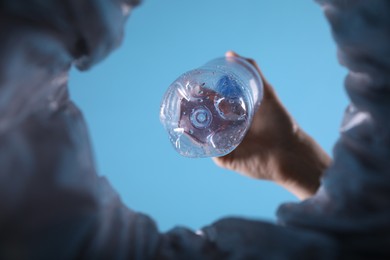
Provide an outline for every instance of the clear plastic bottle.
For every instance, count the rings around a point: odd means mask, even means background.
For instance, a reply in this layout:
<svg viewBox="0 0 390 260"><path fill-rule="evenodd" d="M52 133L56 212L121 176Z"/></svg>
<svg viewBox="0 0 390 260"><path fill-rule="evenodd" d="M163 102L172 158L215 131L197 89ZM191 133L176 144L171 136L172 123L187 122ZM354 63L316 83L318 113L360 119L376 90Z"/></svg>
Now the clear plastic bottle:
<svg viewBox="0 0 390 260"><path fill-rule="evenodd" d="M253 116L260 104L263 96L263 86L261 78L255 67L244 59L239 57L226 57L213 60L201 67L183 74L170 85L162 101L160 113L160 120L168 132L171 143L180 154L187 157L216 157L226 155L235 149L241 142L251 124Z"/></svg>

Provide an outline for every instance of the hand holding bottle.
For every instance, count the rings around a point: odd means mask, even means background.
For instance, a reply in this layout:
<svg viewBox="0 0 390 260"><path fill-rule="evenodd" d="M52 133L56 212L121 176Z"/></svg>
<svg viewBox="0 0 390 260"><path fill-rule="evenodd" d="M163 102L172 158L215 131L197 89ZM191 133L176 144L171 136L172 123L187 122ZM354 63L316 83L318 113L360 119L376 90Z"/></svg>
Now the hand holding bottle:
<svg viewBox="0 0 390 260"><path fill-rule="evenodd" d="M262 78L264 90L263 99L261 105L255 114L250 127L243 140L234 151L224 156L212 158L218 166L232 170L253 178L274 181L287 189L302 199L306 198L314 194L318 188L320 183L320 178L324 170L330 163L330 157L320 148L318 144L299 127L281 103L272 87L263 76L255 61L249 59L245 59L257 69ZM227 52L226 57L240 57L232 52Z"/></svg>

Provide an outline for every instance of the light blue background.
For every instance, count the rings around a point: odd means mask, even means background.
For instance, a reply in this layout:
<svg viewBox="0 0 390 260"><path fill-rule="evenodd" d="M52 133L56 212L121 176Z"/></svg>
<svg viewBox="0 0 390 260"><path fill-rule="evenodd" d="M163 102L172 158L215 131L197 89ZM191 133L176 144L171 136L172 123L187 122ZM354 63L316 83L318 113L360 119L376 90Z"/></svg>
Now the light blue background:
<svg viewBox="0 0 390 260"><path fill-rule="evenodd" d="M107 59L87 73L72 72L70 85L72 97L83 111L89 127L99 174L107 176L126 204L133 209L148 214L154 218L163 232L177 225L183 225L196 229L225 216L240 216L275 221L275 211L280 203L297 199L273 183L253 180L219 168L209 159L189 159L181 157L174 151L159 120L159 108L162 97L169 84L183 72L197 67L231 49L242 55L256 59L268 80L272 83L284 104L302 127L310 134L329 152L338 135L338 129L343 110L347 102L342 86L345 71L337 63L336 50L326 21L319 6L308 0L287 1L283 0L243 0L239 1L225 0L149 0L133 11L126 28L126 35L123 45Z"/></svg>

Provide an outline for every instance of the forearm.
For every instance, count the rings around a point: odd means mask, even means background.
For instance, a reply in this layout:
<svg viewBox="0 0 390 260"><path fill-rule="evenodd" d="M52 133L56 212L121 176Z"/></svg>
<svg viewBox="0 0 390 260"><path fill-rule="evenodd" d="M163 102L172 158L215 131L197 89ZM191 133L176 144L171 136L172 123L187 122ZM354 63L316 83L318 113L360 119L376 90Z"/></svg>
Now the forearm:
<svg viewBox="0 0 390 260"><path fill-rule="evenodd" d="M292 142L291 145L287 146L285 151L278 157L276 165L276 170L280 172L275 176L290 176L287 178L285 177L274 180L279 184L301 199L305 199L313 195L318 189L320 185L320 180L325 169L328 168L331 163L331 159L327 153L320 147L318 143L302 130L298 129Z"/></svg>

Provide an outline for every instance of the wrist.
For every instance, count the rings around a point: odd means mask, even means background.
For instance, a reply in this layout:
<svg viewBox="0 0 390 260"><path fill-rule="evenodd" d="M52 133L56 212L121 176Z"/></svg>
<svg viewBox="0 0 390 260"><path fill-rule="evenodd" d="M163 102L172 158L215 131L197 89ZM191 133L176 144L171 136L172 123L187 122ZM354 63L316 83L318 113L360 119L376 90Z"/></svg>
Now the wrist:
<svg viewBox="0 0 390 260"><path fill-rule="evenodd" d="M289 145L284 148L284 149L278 157L277 167L276 182L294 194L301 199L305 199L315 194L320 185L320 180L323 173L330 164L331 163L331 159L323 149L312 138L299 128L296 128L293 139Z"/></svg>

